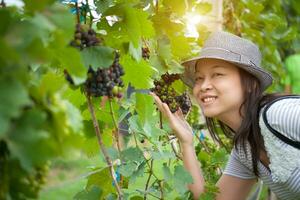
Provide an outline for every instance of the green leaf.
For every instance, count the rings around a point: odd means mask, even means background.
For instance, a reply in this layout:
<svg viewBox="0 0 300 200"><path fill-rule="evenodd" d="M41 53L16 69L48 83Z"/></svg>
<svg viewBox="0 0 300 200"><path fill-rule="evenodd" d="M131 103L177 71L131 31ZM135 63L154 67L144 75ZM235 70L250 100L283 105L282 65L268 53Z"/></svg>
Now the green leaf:
<svg viewBox="0 0 300 200"><path fill-rule="evenodd" d="M154 114L153 110L154 111L156 107L154 104L154 102L153 97L147 94L143 94L137 93L136 96L136 110L138 114L140 120L143 125L145 125L146 124L148 119L152 118L151 116L155 115Z"/></svg>
<svg viewBox="0 0 300 200"><path fill-rule="evenodd" d="M152 26L152 22L148 19L148 13L141 10L130 7L126 7L124 11L125 16L124 17L124 22L123 20L124 26L122 27L126 27L127 33L129 37L135 46L137 47L140 37L143 37L148 38L154 35L154 31Z"/></svg>
<svg viewBox="0 0 300 200"><path fill-rule="evenodd" d="M204 2L199 3L197 4L195 9L197 13L202 14L200 15L204 15L208 13L212 10L212 4L210 3Z"/></svg>
<svg viewBox="0 0 300 200"><path fill-rule="evenodd" d="M179 0L164 0L163 3L164 6L170 8L172 12L174 12L178 14L179 15L183 15L185 13L186 9L186 5L185 1Z"/></svg>
<svg viewBox="0 0 300 200"><path fill-rule="evenodd" d="M136 179L139 177L143 176L144 174L145 169L146 161L143 161L133 173L130 177L129 182L130 185L134 183L135 183Z"/></svg>
<svg viewBox="0 0 300 200"><path fill-rule="evenodd" d="M151 75L152 75L154 71L152 67L145 61L143 59L139 62L134 61L131 57L131 56L127 54L127 55L121 57L120 62L123 67L125 71L125 75L123 76L123 80L127 85L129 82L137 89L146 89L151 87L152 85ZM142 79L139 77L143 77Z"/></svg>
<svg viewBox="0 0 300 200"><path fill-rule="evenodd" d="M189 52L191 52L191 49L188 41L186 37L184 36L177 36L170 38L172 51L173 55L181 59L187 57Z"/></svg>
<svg viewBox="0 0 300 200"><path fill-rule="evenodd" d="M223 148L220 149L214 152L211 156L211 164L219 164L224 165L227 161L227 151Z"/></svg>
<svg viewBox="0 0 300 200"><path fill-rule="evenodd" d="M176 167L175 165L174 178L174 186L177 191L181 194L184 194L187 190L187 184L193 182L192 176L188 173L182 165L177 165Z"/></svg>
<svg viewBox="0 0 300 200"><path fill-rule="evenodd" d="M108 47L100 46L95 46L97 47L92 47L86 48L80 52L83 60L84 65L87 67L91 66L95 71L99 68L107 68L111 65L112 65L114 58L114 49Z"/></svg>
<svg viewBox="0 0 300 200"><path fill-rule="evenodd" d="M165 162L163 165L163 169L164 179L167 181L171 181L173 178L173 176L170 169Z"/></svg>
<svg viewBox="0 0 300 200"><path fill-rule="evenodd" d="M130 147L126 149L121 152L123 159L128 160L126 161L131 161L142 162L140 161L144 160L143 153L139 148L134 147Z"/></svg>
<svg viewBox="0 0 300 200"><path fill-rule="evenodd" d="M88 181L86 186L88 190L89 190L95 186L96 186L102 189L102 194L100 198L101 199L111 193L115 192L115 189L113 185L113 180L107 167L99 172L93 174L88 177Z"/></svg>
<svg viewBox="0 0 300 200"><path fill-rule="evenodd" d="M103 13L112 5L114 1L112 0L100 0L96 1L96 9L98 13Z"/></svg>
<svg viewBox="0 0 300 200"><path fill-rule="evenodd" d="M141 39L141 37L148 38L152 37L154 34L154 30L152 26L152 22L148 19L148 13L142 10L134 8L127 4L123 3L124 4L119 4L110 8L106 11L105 15L115 15L119 17L120 19L121 20L113 24L112 29L115 32L117 32L117 35L123 39L128 40L128 42L132 42L135 47L137 47L139 42Z"/></svg>
<svg viewBox="0 0 300 200"><path fill-rule="evenodd" d="M19 159L23 168L30 172L33 168L33 166L37 166L47 162L45 161L57 154L59 150L57 148L53 139L47 131L42 129L46 122L46 113L42 112L38 109L34 109L26 112L22 115L18 121L14 123L15 128L13 130L9 135L9 148L13 156Z"/></svg>
<svg viewBox="0 0 300 200"><path fill-rule="evenodd" d="M101 195L102 195L102 191L99 187L95 186L93 186L88 190L83 190L79 192L75 195L73 199L76 200L91 200L100 199Z"/></svg>
<svg viewBox="0 0 300 200"><path fill-rule="evenodd" d="M52 53L52 57L58 61L63 69L66 69L73 79L76 85L84 82L86 78L87 74L87 67L84 67L81 56L80 55L78 50L72 47L66 47L66 39L63 34L57 33L55 34L54 35L55 39L52 44L51 42L50 48Z"/></svg>
<svg viewBox="0 0 300 200"><path fill-rule="evenodd" d="M69 126L73 129L74 133L78 133L82 130L83 126L82 117L80 112L77 107L76 107L68 101L65 101L66 108L67 122Z"/></svg>
<svg viewBox="0 0 300 200"><path fill-rule="evenodd" d="M199 158L197 159L203 162L209 162L211 158L209 154L208 153L204 151L201 151L199 152L197 157Z"/></svg>
<svg viewBox="0 0 300 200"><path fill-rule="evenodd" d="M108 147L112 146L114 137L113 131L115 130L111 129L105 129L101 132L103 133L101 134L103 142L106 147Z"/></svg>
<svg viewBox="0 0 300 200"><path fill-rule="evenodd" d="M33 13L33 12L42 10L46 7L50 5L56 1L54 0L24 0L25 6L25 11L27 11L31 13Z"/></svg>
<svg viewBox="0 0 300 200"><path fill-rule="evenodd" d="M74 15L71 13L67 7L61 4L54 4L45 11L46 13L45 15L48 19L53 24L63 32L68 37L74 33L74 29L75 25Z"/></svg>
<svg viewBox="0 0 300 200"><path fill-rule="evenodd" d="M142 50L141 43L139 43L137 48L136 49L130 41L129 46L129 52L136 61L140 61L142 58Z"/></svg>
<svg viewBox="0 0 300 200"><path fill-rule="evenodd" d="M124 176L126 177L130 177L136 169L137 165L133 162L130 162L126 163L120 166L119 172Z"/></svg>
<svg viewBox="0 0 300 200"><path fill-rule="evenodd" d="M11 12L7 9L0 9L0 25L1 23L0 30L0 35L4 35L10 27L15 22L13 21L17 20L12 17L12 12Z"/></svg>
<svg viewBox="0 0 300 200"><path fill-rule="evenodd" d="M93 157L99 155L100 153L98 142L96 136L90 138L86 138L83 142L82 149L85 154L89 157Z"/></svg>
<svg viewBox="0 0 300 200"><path fill-rule="evenodd" d="M22 108L31 104L31 102L27 93L26 89L23 85L22 83L17 80L9 78L5 78L0 76L0 103L1 101L0 108L0 138L2 138L7 130L9 126L11 119L14 118L18 117L22 112Z"/></svg>
<svg viewBox="0 0 300 200"><path fill-rule="evenodd" d="M158 54L161 58L163 60L167 62L169 62L172 58L171 46L170 41L168 38L165 37L158 40L158 50L157 48Z"/></svg>
<svg viewBox="0 0 300 200"><path fill-rule="evenodd" d="M167 151L162 151L156 152L158 151L154 151L150 154L152 154L152 158L155 160L169 159L173 159L175 158L174 153Z"/></svg>

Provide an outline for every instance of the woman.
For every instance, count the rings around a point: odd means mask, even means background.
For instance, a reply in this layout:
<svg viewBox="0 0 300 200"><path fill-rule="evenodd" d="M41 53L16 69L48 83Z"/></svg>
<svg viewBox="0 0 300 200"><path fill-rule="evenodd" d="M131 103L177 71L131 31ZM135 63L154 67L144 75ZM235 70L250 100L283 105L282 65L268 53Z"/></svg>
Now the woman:
<svg viewBox="0 0 300 200"><path fill-rule="evenodd" d="M221 127L224 133L233 140L234 146L225 170L217 184L219 190L216 199L221 200L239 200L246 199L252 187L259 177L280 199L293 200L300 199L300 150L280 140L267 128L268 124L276 130L291 140L300 141L300 98L292 97L278 100L268 106L265 119L267 123L263 120L262 114L267 104L279 97L274 95L263 95L263 91L272 83L272 76L260 67L261 55L256 45L249 41L226 32L217 32L210 35L203 47L200 56L184 62L186 69L183 79L186 84L193 88L193 94L206 118L208 129L214 138L218 138L214 133L217 126ZM198 162L193 143L192 129L185 120L180 110L175 113L171 113L167 105L160 100L155 94L151 93L159 109L168 120L180 143L182 150L184 166L191 173L194 183L188 186L197 200L204 191L205 182Z"/></svg>

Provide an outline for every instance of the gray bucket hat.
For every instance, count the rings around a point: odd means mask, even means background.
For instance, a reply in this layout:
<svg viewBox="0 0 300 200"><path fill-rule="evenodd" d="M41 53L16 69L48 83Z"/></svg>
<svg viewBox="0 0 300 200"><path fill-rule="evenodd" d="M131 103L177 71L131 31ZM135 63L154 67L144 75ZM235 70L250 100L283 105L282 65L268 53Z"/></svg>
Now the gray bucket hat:
<svg viewBox="0 0 300 200"><path fill-rule="evenodd" d="M209 58L220 59L232 63L256 77L260 81L261 89L264 90L272 84L273 79L270 73L265 70L260 66L261 62L261 54L258 47L250 41L227 32L219 31L211 34L205 42L203 47L199 55L191 59L187 60L182 63L185 67L185 71L182 77L183 82L192 88L194 84L195 80L195 68L196 64L199 59Z"/></svg>

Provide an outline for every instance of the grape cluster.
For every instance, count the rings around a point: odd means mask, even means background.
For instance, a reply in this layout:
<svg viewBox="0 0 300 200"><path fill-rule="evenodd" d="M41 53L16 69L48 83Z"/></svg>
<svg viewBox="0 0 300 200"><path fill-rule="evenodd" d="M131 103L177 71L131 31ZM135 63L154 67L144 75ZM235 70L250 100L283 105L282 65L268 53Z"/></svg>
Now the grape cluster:
<svg viewBox="0 0 300 200"><path fill-rule="evenodd" d="M161 101L165 103L169 106L170 110L172 113L176 112L179 108L182 110L183 114L187 114L191 106L191 102L189 97L187 93L186 92L181 95L177 95L176 91L174 89L171 85L174 81L179 79L181 75L177 74L169 74L167 73L162 75L160 80L155 80L154 83L155 87L150 90L155 93L161 100Z"/></svg>
<svg viewBox="0 0 300 200"><path fill-rule="evenodd" d="M85 83L85 87L88 95L94 96L96 97L103 96L107 96L111 98L115 96L118 98L122 98L122 93L120 93L121 87L124 87L124 84L121 78L125 73L122 67L119 63L119 55L117 52L113 63L110 67L105 69L99 68L95 72L90 66L88 72L88 77Z"/></svg>
<svg viewBox="0 0 300 200"><path fill-rule="evenodd" d="M150 51L148 47L142 47L142 58L146 60L150 58Z"/></svg>
<svg viewBox="0 0 300 200"><path fill-rule="evenodd" d="M76 23L76 27L74 35L74 39L70 42L70 45L77 48L81 50L87 47L96 46L100 43L100 39L98 37L97 39L96 33L92 28L88 28L84 26L86 25L82 25L78 23L77 25Z"/></svg>
<svg viewBox="0 0 300 200"><path fill-rule="evenodd" d="M35 198L37 197L39 192L42 188L43 184L44 186L46 182L47 173L48 175L49 168L48 164L43 164L45 165L39 166L34 168L34 173L30 174L27 175L29 176L24 177L24 180L27 185L28 186L29 186L28 190Z"/></svg>
<svg viewBox="0 0 300 200"><path fill-rule="evenodd" d="M181 109L183 114L186 115L189 111L191 107L191 101L187 93L188 92L184 92L182 95L178 96L175 97L176 100L180 106Z"/></svg>

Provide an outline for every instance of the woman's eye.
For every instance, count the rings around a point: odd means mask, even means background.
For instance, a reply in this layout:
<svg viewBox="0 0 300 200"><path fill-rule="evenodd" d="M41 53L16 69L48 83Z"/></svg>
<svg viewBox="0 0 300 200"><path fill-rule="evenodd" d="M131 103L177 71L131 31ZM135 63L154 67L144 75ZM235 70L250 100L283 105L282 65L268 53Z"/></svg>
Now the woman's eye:
<svg viewBox="0 0 300 200"><path fill-rule="evenodd" d="M197 77L196 76L195 81L199 81L203 80L203 77Z"/></svg>
<svg viewBox="0 0 300 200"><path fill-rule="evenodd" d="M224 75L225 74L219 73L214 73L213 76L218 77L220 77Z"/></svg>

